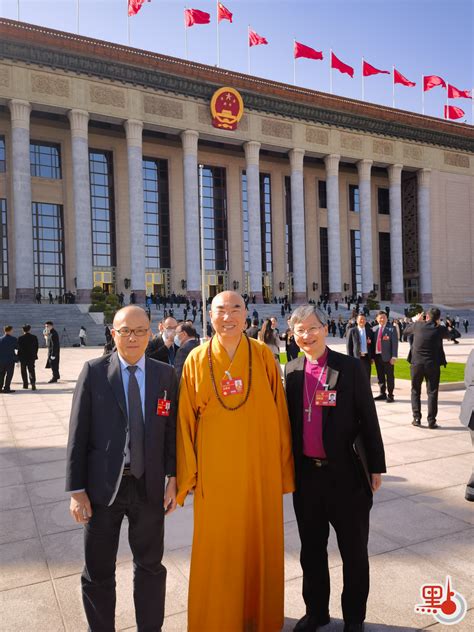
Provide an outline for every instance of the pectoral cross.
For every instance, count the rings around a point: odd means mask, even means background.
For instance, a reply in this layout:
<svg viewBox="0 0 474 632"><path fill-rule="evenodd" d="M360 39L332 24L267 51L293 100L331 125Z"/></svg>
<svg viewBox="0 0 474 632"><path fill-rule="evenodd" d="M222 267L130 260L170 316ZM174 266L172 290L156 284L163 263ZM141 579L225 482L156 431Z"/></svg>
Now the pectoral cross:
<svg viewBox="0 0 474 632"><path fill-rule="evenodd" d="M309 423L311 422L311 418L312 410L311 404L306 408L304 409L307 414L307 422Z"/></svg>

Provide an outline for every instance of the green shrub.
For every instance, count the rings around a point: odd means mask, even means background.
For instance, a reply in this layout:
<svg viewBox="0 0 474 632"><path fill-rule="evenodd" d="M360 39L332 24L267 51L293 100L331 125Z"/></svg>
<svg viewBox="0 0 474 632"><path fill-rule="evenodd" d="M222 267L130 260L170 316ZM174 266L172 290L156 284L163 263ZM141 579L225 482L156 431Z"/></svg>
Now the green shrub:
<svg viewBox="0 0 474 632"><path fill-rule="evenodd" d="M408 309L408 316L411 317L415 316L417 314L422 312L423 308L421 304L416 303L412 303Z"/></svg>

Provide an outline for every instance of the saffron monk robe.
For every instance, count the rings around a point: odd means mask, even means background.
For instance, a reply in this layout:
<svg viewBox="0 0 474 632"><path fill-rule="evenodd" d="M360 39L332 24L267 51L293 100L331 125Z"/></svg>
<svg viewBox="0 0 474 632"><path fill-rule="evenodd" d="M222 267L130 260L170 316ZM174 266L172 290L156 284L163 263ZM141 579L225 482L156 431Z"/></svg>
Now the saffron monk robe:
<svg viewBox="0 0 474 632"><path fill-rule="evenodd" d="M294 473L288 412L278 366L269 347L244 335L246 311L242 297L234 292L222 292L212 300L210 316L216 335L209 341L191 351L184 364L179 395L177 445L178 504L182 505L188 492L194 489L194 528L189 591L188 632L278 632L283 627L284 581L283 494L294 491Z"/></svg>

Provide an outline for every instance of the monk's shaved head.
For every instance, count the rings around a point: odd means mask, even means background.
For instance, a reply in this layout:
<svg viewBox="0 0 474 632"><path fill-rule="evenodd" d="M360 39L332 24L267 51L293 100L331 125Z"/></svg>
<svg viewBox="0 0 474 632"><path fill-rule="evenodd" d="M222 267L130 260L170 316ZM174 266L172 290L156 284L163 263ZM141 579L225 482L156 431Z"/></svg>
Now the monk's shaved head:
<svg viewBox="0 0 474 632"><path fill-rule="evenodd" d="M241 295L236 292L232 291L223 291L215 296L212 301L211 306L211 310L214 311L218 307L229 307L236 308L240 307L245 311L245 303Z"/></svg>

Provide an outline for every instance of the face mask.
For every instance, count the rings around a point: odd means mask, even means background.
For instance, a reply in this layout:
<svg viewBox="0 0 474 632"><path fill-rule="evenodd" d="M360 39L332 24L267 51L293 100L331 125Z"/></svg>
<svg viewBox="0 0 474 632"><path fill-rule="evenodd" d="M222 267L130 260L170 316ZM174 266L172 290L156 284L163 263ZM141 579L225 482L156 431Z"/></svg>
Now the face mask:
<svg viewBox="0 0 474 632"><path fill-rule="evenodd" d="M178 347L180 347L181 343L181 342L177 333L174 338L174 344Z"/></svg>

